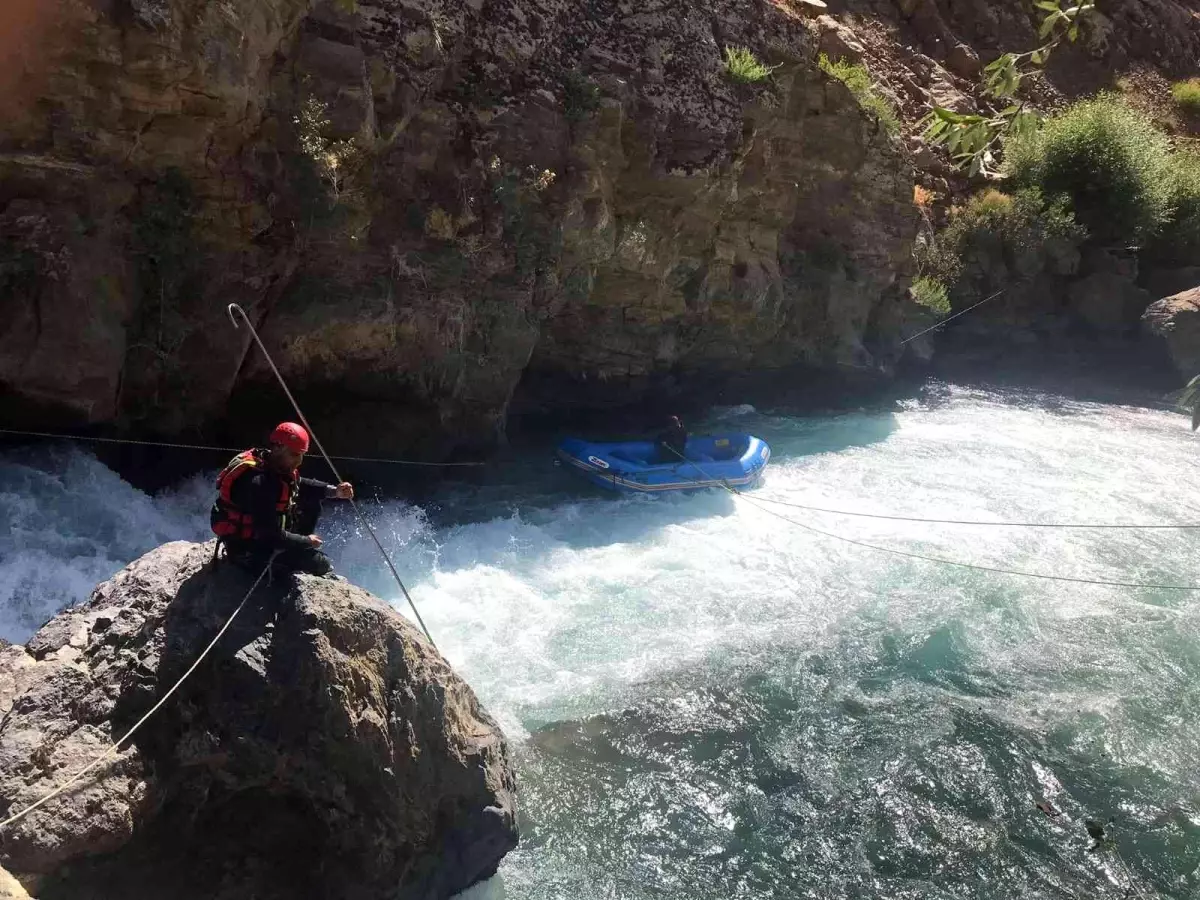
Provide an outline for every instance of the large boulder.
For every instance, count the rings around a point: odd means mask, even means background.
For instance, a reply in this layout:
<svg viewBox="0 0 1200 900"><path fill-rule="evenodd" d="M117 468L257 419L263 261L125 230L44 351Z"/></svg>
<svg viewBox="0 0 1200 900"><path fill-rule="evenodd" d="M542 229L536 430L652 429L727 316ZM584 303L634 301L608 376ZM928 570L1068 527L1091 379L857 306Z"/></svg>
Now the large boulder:
<svg viewBox="0 0 1200 900"><path fill-rule="evenodd" d="M348 583L296 575L262 584L205 661L111 763L3 832L0 863L18 876L40 876L41 897L253 897L442 898L490 876L517 840L513 775L503 736L467 686L422 635L388 605ZM213 546L177 542L158 548L98 587L88 602L53 619L24 646L0 650L0 818L36 801L105 751L169 689L201 653L251 586L253 577L227 562L213 562Z"/></svg>
<svg viewBox="0 0 1200 900"><path fill-rule="evenodd" d="M1156 301L1148 307L1143 316L1143 324L1151 334L1161 337L1165 340L1172 363L1184 379L1188 380L1200 374L1200 286Z"/></svg>

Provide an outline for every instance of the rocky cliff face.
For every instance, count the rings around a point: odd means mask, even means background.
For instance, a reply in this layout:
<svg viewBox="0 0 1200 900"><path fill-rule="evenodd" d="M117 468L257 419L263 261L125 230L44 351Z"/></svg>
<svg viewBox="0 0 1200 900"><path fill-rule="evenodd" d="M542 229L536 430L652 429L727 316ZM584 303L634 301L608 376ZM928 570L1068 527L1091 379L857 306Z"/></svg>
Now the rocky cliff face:
<svg viewBox="0 0 1200 900"><path fill-rule="evenodd" d="M209 2L205 0L61 0L28 7L13 40L28 52L21 72L6 70L12 111L0 126L0 381L25 411L170 433L258 412L278 398L262 363L223 316L227 302L245 305L318 422L348 448L377 446L436 454L495 441L515 391L531 409L584 402L630 402L673 377L792 366L886 369L892 361L916 220L910 169L887 134L814 65L815 44L797 6L707 0L701 3L535 0ZM723 69L723 49L747 45L778 70L770 81L740 86Z"/></svg>
<svg viewBox="0 0 1200 900"><path fill-rule="evenodd" d="M262 586L204 663L115 759L75 788L5 830L0 846L0 864L19 876L39 876L39 897L156 897L201 898L329 896L364 898L445 898L494 873L502 856L516 844L514 780L502 735L471 692L427 642L390 607L349 584L301 576ZM98 588L88 602L53 619L24 646L0 649L0 818L39 799L101 754L151 707L194 661L252 584L252 577L228 563L212 564L212 545L170 544L150 553Z"/></svg>

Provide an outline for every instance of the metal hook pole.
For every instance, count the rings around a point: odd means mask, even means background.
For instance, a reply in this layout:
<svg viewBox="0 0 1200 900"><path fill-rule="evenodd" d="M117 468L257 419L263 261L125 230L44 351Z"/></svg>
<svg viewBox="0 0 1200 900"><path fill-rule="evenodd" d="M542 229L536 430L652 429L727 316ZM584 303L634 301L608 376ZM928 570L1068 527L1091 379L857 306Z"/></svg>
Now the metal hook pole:
<svg viewBox="0 0 1200 900"><path fill-rule="evenodd" d="M312 438L318 449L339 483L344 481L323 446L318 436L303 413L299 405L243 308L238 303L230 303L227 309L228 314L235 329L240 327L236 316L240 316L269 365L300 420ZM427 638L436 650L436 645L415 604L388 553L379 539L374 529L356 502L351 498L351 506L377 547Z"/></svg>

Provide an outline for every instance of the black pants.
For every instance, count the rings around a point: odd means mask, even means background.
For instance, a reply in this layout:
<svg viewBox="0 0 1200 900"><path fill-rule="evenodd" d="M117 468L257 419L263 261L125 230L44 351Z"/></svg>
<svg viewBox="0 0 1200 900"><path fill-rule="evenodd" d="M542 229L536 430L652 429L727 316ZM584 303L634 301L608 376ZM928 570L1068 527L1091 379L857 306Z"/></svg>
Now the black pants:
<svg viewBox="0 0 1200 900"><path fill-rule="evenodd" d="M333 566L327 556L318 549L309 547L284 550L275 557L272 567L274 574L304 573L321 576L331 573ZM229 559L258 575L269 562L274 548L251 541L226 541L226 548ZM314 532L321 513L321 502L317 501L309 505L297 508L289 522L290 530L300 534L310 534Z"/></svg>
<svg viewBox="0 0 1200 900"><path fill-rule="evenodd" d="M686 460L685 446L681 448L660 440L656 443L653 462L657 464L673 464L682 462Z"/></svg>

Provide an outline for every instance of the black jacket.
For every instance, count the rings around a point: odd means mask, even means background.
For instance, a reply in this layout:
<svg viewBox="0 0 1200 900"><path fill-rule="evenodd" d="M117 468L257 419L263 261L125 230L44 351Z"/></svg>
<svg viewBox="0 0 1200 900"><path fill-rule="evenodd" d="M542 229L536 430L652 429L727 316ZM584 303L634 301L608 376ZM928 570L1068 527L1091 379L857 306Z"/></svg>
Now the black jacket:
<svg viewBox="0 0 1200 900"><path fill-rule="evenodd" d="M686 428L681 425L669 427L656 437L656 452L660 461L671 462L680 462L685 458L688 435Z"/></svg>
<svg viewBox="0 0 1200 900"><path fill-rule="evenodd" d="M307 534L296 533L289 529L300 527L308 519L314 522L321 500L330 496L334 490L333 486L318 480L306 478L299 478L295 507L285 523L275 510L285 478L265 466L242 475L232 486L231 497L235 506L254 515L255 542L274 550L306 549L312 547Z"/></svg>

